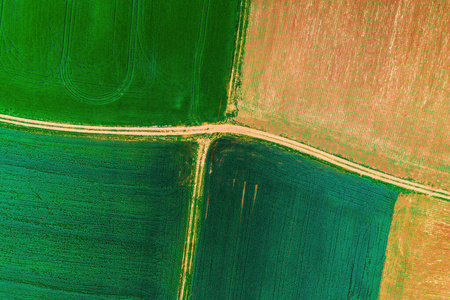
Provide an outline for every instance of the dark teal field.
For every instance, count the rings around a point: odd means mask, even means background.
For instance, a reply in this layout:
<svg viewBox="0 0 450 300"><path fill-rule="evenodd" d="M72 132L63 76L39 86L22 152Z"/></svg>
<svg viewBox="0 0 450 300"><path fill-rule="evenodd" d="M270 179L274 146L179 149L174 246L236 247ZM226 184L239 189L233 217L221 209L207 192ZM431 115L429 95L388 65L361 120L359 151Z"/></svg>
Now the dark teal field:
<svg viewBox="0 0 450 300"><path fill-rule="evenodd" d="M152 1L148 0L69 0L65 1L43 0L0 0L0 113L34 119L94 125L189 125L223 120L227 99L227 85L230 78L236 31L239 15L239 1L183 0Z"/></svg>
<svg viewBox="0 0 450 300"><path fill-rule="evenodd" d="M262 144L222 138L212 146L204 197L202 222L196 260L191 299L377 299L394 205L399 191L393 188L352 174L347 174L308 158Z"/></svg>
<svg viewBox="0 0 450 300"><path fill-rule="evenodd" d="M189 200L191 196L191 167L193 163L193 145L186 142L135 142L105 141L28 133L0 128L0 299L175 299L177 294L185 235Z"/></svg>

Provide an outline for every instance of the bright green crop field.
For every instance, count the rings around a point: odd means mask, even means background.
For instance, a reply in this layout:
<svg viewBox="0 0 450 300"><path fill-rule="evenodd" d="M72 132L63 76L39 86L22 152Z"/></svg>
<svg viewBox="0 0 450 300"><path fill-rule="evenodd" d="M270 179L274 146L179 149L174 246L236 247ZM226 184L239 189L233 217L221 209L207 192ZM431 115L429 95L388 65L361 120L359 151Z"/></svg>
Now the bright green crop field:
<svg viewBox="0 0 450 300"><path fill-rule="evenodd" d="M239 1L183 0L152 1L148 0L75 0L60 1L47 0L0 0L0 113L33 119L92 125L189 125L223 120L226 107L227 85L230 78L236 31L239 15Z"/></svg>

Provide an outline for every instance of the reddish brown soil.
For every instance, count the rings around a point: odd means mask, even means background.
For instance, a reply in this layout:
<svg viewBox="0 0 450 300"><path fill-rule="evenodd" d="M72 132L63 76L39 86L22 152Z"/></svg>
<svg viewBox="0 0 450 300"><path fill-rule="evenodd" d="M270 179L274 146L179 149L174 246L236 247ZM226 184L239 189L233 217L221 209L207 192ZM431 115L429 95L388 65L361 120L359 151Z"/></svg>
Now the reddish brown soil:
<svg viewBox="0 0 450 300"><path fill-rule="evenodd" d="M450 42L450 1L368 1L351 2L339 0L334 1L274 0L254 0L251 5L241 77L242 85L240 90L237 121L269 131L279 133L357 162L403 178L412 178L416 181L437 187L450 188Z"/></svg>

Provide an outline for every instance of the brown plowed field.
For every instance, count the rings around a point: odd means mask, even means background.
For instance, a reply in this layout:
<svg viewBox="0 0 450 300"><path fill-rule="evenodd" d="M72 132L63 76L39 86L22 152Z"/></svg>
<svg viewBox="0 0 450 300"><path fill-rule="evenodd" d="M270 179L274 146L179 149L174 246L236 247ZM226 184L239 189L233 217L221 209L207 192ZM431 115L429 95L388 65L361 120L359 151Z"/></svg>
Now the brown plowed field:
<svg viewBox="0 0 450 300"><path fill-rule="evenodd" d="M238 105L239 111L236 121L264 130L281 134L390 174L441 188L450 188L450 125L449 121L450 101L450 6L449 1L361 1L350 3L346 1L254 0L251 6L238 94Z"/></svg>

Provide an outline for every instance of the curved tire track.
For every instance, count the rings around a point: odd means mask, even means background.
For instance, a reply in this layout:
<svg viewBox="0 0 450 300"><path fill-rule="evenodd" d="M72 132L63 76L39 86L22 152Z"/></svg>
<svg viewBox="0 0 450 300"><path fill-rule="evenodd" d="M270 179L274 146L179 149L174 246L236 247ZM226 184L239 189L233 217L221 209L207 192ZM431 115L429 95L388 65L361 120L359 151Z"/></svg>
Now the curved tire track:
<svg viewBox="0 0 450 300"><path fill-rule="evenodd" d="M66 5L66 15L64 32L63 53L60 68L60 76L63 84L70 93L83 102L90 104L95 104L99 105L111 103L121 98L128 89L131 84L134 72L136 43L137 39L137 28L139 21L140 0L133 0L133 6L132 10L130 36L128 50L128 56L127 71L121 84L113 91L107 94L101 95L93 95L85 92L76 86L70 77L69 65L70 63L70 44L72 39L73 21L76 9L76 0L69 0Z"/></svg>

